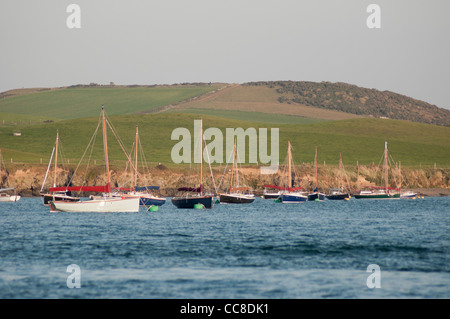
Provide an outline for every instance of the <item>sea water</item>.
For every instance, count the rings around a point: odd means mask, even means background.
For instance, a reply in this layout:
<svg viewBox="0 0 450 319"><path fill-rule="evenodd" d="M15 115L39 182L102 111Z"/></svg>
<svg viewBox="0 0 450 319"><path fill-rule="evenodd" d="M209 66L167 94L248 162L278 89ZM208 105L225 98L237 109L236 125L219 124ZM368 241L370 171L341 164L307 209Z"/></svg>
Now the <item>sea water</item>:
<svg viewBox="0 0 450 319"><path fill-rule="evenodd" d="M180 210L171 204L170 199L156 212L149 212L143 207L139 213L78 213L52 212L43 205L40 198L23 198L17 203L0 203L0 298L113 298L214 299L245 298L260 299L333 298L450 298L450 197L428 198L421 199L327 201L286 204L258 198L251 204L216 204L213 209L193 210ZM370 265L378 266L380 271L374 272ZM78 273L74 273L71 265L78 267ZM75 280L80 288L72 288ZM378 286L373 286L375 274Z"/></svg>

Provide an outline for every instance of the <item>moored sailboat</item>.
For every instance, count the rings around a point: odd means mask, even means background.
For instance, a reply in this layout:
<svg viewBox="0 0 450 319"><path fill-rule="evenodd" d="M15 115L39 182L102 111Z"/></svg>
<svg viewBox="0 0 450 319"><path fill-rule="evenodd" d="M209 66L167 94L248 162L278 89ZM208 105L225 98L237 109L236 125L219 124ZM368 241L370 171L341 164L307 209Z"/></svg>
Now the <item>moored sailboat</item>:
<svg viewBox="0 0 450 319"><path fill-rule="evenodd" d="M151 192L153 190L159 190L159 186L137 186L138 168L137 169L138 164L137 160L138 156L138 150L140 143L138 125L136 125L136 130L134 150L134 176L133 185L134 185L133 189L129 190L130 192L123 194L118 194L119 196L130 197L139 197L140 206L150 207L151 206L160 206L166 203L166 198L162 197L158 197ZM129 158L130 162L131 164L131 158Z"/></svg>
<svg viewBox="0 0 450 319"><path fill-rule="evenodd" d="M57 131L56 140L55 145L52 152L47 170L41 189L41 195L43 202L44 206L49 206L50 202L63 201L61 200L68 201L79 201L80 199L79 197L71 196L71 192L66 190L48 192L46 193L42 193L45 185L50 168L53 156L55 156L54 168L53 185L53 189L56 188L57 170L58 164L59 142L60 142L59 135L59 131Z"/></svg>
<svg viewBox="0 0 450 319"><path fill-rule="evenodd" d="M234 142L233 157L233 162L231 172L229 193L219 193L219 203L230 203L237 204L252 203L255 199L254 194L244 193L244 191L250 191L250 187L241 187L239 184L239 177L237 160L236 137Z"/></svg>
<svg viewBox="0 0 450 319"><path fill-rule="evenodd" d="M5 192L9 191L13 191L15 189L13 188L1 188L0 191L0 202L16 202L22 197L19 195L11 195Z"/></svg>
<svg viewBox="0 0 450 319"><path fill-rule="evenodd" d="M114 196L111 193L111 176L109 168L108 148L104 107L102 105L101 117L103 132L103 139L105 159L105 166L107 178L107 184L104 186L93 186L95 187L83 186L74 187L72 186L51 188L50 191L80 191L103 192L102 196L92 196L87 200L81 200L76 202L63 200L59 201L51 201L50 204L53 211L76 212L100 212L104 213L115 212L139 212L139 197L128 197L130 198Z"/></svg>
<svg viewBox="0 0 450 319"><path fill-rule="evenodd" d="M197 188L184 187L178 188L178 191L187 193L183 196L178 196L172 197L171 201L177 208L184 209L192 209L196 208L200 206L206 208L213 208L213 196L208 194L203 195L203 133L202 120L200 123L200 174L199 178L200 186Z"/></svg>
<svg viewBox="0 0 450 319"><path fill-rule="evenodd" d="M272 185L263 185L264 188L262 197L265 199L277 199L281 194L281 190L275 191L271 189L277 189Z"/></svg>
<svg viewBox="0 0 450 319"><path fill-rule="evenodd" d="M20 195L16 195L15 193L15 189L11 187L8 187L4 188L0 188L0 202L17 202L21 197ZM5 173L6 171L6 166L4 166L3 157L2 158L1 148L0 151L0 174L1 176L2 168L3 167L5 167ZM14 191L14 195L12 195L6 192L11 192L9 191Z"/></svg>
<svg viewBox="0 0 450 319"><path fill-rule="evenodd" d="M301 191L304 188L300 187L294 187L294 180L293 175L295 176L292 171L292 164L293 162L291 148L291 144L289 141L288 144L287 169L287 187L276 187L275 185L271 185L275 188L280 189L281 193L278 198L278 201L281 201L283 203L301 203L307 201L307 196L305 192Z"/></svg>
<svg viewBox="0 0 450 319"><path fill-rule="evenodd" d="M401 189L392 187L389 186L388 177L388 169L389 171L388 162L388 152L387 143L385 140L385 149L383 154L384 164L384 186L368 186L366 190L361 190L359 194L355 194L354 197L357 199L400 199L400 193Z"/></svg>
<svg viewBox="0 0 450 319"><path fill-rule="evenodd" d="M319 191L318 184L318 175L317 156L317 147L315 147L315 187L312 193L309 193L307 199L308 197L308 201L321 201L325 199L325 194Z"/></svg>
<svg viewBox="0 0 450 319"><path fill-rule="evenodd" d="M343 164L342 161L342 157L340 153L339 171L338 176L338 188L332 189L330 189L330 193L326 195L326 198L330 200L347 200L351 197L349 192L344 190L344 188L342 185L342 177L344 170Z"/></svg>

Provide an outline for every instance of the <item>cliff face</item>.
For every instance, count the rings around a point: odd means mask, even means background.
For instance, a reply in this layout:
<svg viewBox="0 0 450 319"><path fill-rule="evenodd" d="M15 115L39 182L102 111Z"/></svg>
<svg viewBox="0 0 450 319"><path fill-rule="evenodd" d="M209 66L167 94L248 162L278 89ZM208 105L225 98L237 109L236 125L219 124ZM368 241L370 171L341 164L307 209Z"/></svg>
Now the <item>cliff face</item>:
<svg viewBox="0 0 450 319"><path fill-rule="evenodd" d="M389 174L390 186L396 187L400 186L404 189L431 188L450 189L450 170L429 168L425 169L403 168L401 172L394 170ZM138 185L160 185L160 196L174 196L177 192L177 188L185 186L195 186L199 185L198 171L185 169L172 170L161 167L151 169L147 174L140 175ZM0 188L7 187L13 187L20 196L39 196L47 168L43 166L36 166L28 167L21 164L0 173ZM341 179L341 184L355 191L359 191L364 186L380 184L379 168L375 166L360 166L359 169L355 167L346 169L345 175ZM81 178L75 178L71 181L71 177L73 174L73 170L58 169L56 181L57 186L67 185L70 181L73 185L88 185L93 186L106 184L106 177L101 169L94 169ZM250 187L257 193L262 192L262 185L267 184L283 185L283 177L277 174L271 175L261 175L258 167L246 167L241 169L240 176L244 178L245 184ZM321 166L319 170L319 188L324 191L339 186L339 171L337 166ZM313 167L307 164L296 166L295 186L301 186L306 190L312 190L315 185L315 176ZM205 188L212 191L220 185L222 191L229 187L229 172L222 178L223 168L213 168L214 183L209 173L205 169L203 182ZM131 187L133 180L133 175L129 172L111 169L112 187ZM44 189L45 192L53 183L53 173L47 177Z"/></svg>

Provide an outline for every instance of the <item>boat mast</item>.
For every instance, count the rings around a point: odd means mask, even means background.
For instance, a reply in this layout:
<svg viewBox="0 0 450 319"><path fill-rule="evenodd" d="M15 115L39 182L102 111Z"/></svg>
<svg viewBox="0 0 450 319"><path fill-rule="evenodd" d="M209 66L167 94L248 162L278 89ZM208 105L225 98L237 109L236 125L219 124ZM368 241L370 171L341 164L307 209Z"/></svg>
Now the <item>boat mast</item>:
<svg viewBox="0 0 450 319"><path fill-rule="evenodd" d="M239 182L239 174L238 167L237 150L236 138L237 139L235 136L235 148L234 146L235 150L235 176L236 184L235 184L238 189L240 187Z"/></svg>
<svg viewBox="0 0 450 319"><path fill-rule="evenodd" d="M107 188L109 193L111 192L110 189L110 175L109 164L108 153L107 142L106 123L104 110L104 106L102 104L102 114L103 134L103 141L104 145L105 161L106 165L107 181Z"/></svg>
<svg viewBox="0 0 450 319"><path fill-rule="evenodd" d="M135 167L134 182L134 186L137 186L137 166L138 148L138 124L136 124L136 129L135 146Z"/></svg>
<svg viewBox="0 0 450 319"><path fill-rule="evenodd" d="M232 192L233 184L233 180L235 168L236 156L236 136L234 141L233 156L233 161L231 174L230 179L230 193Z"/></svg>
<svg viewBox="0 0 450 319"><path fill-rule="evenodd" d="M289 140L288 145L288 187L291 188L292 186L292 182L291 165L292 158L291 151L291 144Z"/></svg>
<svg viewBox="0 0 450 319"><path fill-rule="evenodd" d="M203 131L202 120L201 118L200 125L200 144L199 142L200 148L200 194L202 197L203 193L202 177L203 157Z"/></svg>
<svg viewBox="0 0 450 319"><path fill-rule="evenodd" d="M317 160L317 145L315 148L315 167L316 187L318 190L318 175Z"/></svg>
<svg viewBox="0 0 450 319"><path fill-rule="evenodd" d="M59 132L57 129L56 144L56 152L55 157L54 174L54 180L53 187L56 187L57 168L58 151L59 137Z"/></svg>
<svg viewBox="0 0 450 319"><path fill-rule="evenodd" d="M340 188L342 188L341 183L342 185L342 158L341 153L340 151L340 156L339 169L338 176L339 180L338 187L339 185L339 190L343 190Z"/></svg>
<svg viewBox="0 0 450 319"><path fill-rule="evenodd" d="M385 187L387 193L388 190L388 173L387 156L387 141L385 141L385 150L384 154L385 160Z"/></svg>

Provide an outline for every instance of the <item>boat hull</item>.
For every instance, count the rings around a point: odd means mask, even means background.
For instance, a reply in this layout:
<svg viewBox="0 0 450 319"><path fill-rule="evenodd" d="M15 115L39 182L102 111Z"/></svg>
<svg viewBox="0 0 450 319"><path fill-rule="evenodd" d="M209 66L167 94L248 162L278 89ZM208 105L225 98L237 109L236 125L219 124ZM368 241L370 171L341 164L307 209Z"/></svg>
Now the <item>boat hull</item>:
<svg viewBox="0 0 450 319"><path fill-rule="evenodd" d="M184 196L180 197L174 197L171 199L173 204L178 208L183 209L193 209L196 204L201 204L206 208L212 208L213 206L213 197L211 196Z"/></svg>
<svg viewBox="0 0 450 319"><path fill-rule="evenodd" d="M398 199L400 198L400 194L357 194L353 196L357 199Z"/></svg>
<svg viewBox="0 0 450 319"><path fill-rule="evenodd" d="M326 195L326 198L330 200L343 200L351 198L349 197L351 196L347 193L344 193L340 194L332 194Z"/></svg>
<svg viewBox="0 0 450 319"><path fill-rule="evenodd" d="M0 202L17 202L21 197L22 196L16 195L8 195L6 196L0 196Z"/></svg>
<svg viewBox="0 0 450 319"><path fill-rule="evenodd" d="M68 201L75 202L80 201L80 198L61 194L44 194L43 196L42 194L43 203L44 205L49 206L52 201L54 202L59 201Z"/></svg>
<svg viewBox="0 0 450 319"><path fill-rule="evenodd" d="M255 199L255 197L253 196L238 194L219 194L219 199L220 203L228 203L237 204L252 203Z"/></svg>
<svg viewBox="0 0 450 319"><path fill-rule="evenodd" d="M325 194L323 193L317 192L313 192L315 193L308 194L308 201L323 200L325 200Z"/></svg>
<svg viewBox="0 0 450 319"><path fill-rule="evenodd" d="M275 199L279 198L280 194L281 193L265 193L264 195L263 193L263 198L266 199Z"/></svg>
<svg viewBox="0 0 450 319"><path fill-rule="evenodd" d="M151 196L145 196L141 195L140 198L140 205L143 206L150 206L154 205L157 206L161 206L165 204L166 200L166 198L163 198Z"/></svg>
<svg viewBox="0 0 450 319"><path fill-rule="evenodd" d="M400 198L413 198L417 197L417 193L407 192L408 193L404 193L400 194Z"/></svg>
<svg viewBox="0 0 450 319"><path fill-rule="evenodd" d="M279 197L283 203L297 203L306 202L308 198L306 195L300 194L281 194Z"/></svg>
<svg viewBox="0 0 450 319"><path fill-rule="evenodd" d="M116 198L111 198L96 199L83 201L72 202L68 201L61 201L51 202L51 206L53 211L74 212L98 212L102 213L117 212L139 212L139 197L131 198Z"/></svg>

